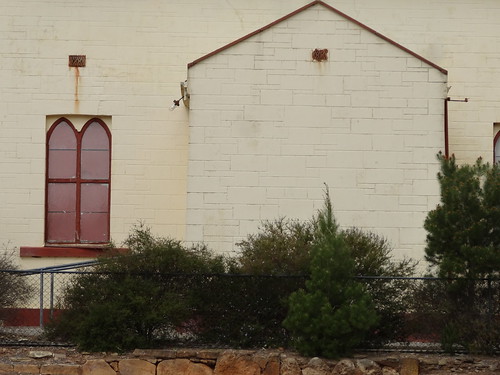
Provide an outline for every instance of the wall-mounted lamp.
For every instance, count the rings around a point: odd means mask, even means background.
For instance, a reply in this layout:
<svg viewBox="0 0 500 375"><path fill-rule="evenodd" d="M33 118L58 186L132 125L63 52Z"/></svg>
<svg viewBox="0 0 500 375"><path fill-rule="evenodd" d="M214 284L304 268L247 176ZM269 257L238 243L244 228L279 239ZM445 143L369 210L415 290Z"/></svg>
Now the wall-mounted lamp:
<svg viewBox="0 0 500 375"><path fill-rule="evenodd" d="M182 100L184 104L187 108L189 108L189 104L190 96L188 89L188 85L187 80L185 81L180 83L181 94L182 96L177 100L173 100L173 103L169 109L172 111L177 107L180 105L180 101Z"/></svg>
<svg viewBox="0 0 500 375"><path fill-rule="evenodd" d="M171 105L169 109L170 109L170 111L176 110L174 109L180 105L180 101L185 98L184 97L183 95L182 97L177 100L173 100L173 104Z"/></svg>

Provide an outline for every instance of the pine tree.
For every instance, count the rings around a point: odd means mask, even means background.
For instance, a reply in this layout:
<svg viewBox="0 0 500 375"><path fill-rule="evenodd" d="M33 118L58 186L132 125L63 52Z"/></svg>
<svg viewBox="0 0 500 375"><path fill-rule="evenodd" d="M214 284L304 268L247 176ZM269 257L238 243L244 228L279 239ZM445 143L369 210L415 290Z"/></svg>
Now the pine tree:
<svg viewBox="0 0 500 375"><path fill-rule="evenodd" d="M475 165L457 165L454 156L447 158L441 154L437 156L441 163L441 171L438 175L441 191L441 203L427 215L424 226L428 233L427 237L426 258L433 266L437 267L438 275L442 277L459 277L476 278L499 275L500 269L500 166L485 164L479 158Z"/></svg>
<svg viewBox="0 0 500 375"><path fill-rule="evenodd" d="M340 234L335 220L329 195L326 190L325 207L317 215L315 240L313 245L310 274L310 280L307 281L305 290L300 290L292 294L289 301L289 313L283 324L291 333L296 347L302 354L311 356L316 355L333 358L348 354L355 346L362 342L368 332L377 322L377 317L370 298L364 291L362 285L353 279L354 273L354 262L349 250Z"/></svg>
<svg viewBox="0 0 500 375"><path fill-rule="evenodd" d="M442 342L446 351L454 351L458 345L470 351L492 352L500 345L500 326L494 318L499 313L497 300L500 296L498 280L500 273L500 164L484 164L480 158L474 165L457 165L454 155L448 158L439 153L441 168L438 178L441 190L441 203L428 214L424 224L427 234L426 258L436 271L437 275L445 279L442 285L443 292L436 303L440 308L443 319Z"/></svg>

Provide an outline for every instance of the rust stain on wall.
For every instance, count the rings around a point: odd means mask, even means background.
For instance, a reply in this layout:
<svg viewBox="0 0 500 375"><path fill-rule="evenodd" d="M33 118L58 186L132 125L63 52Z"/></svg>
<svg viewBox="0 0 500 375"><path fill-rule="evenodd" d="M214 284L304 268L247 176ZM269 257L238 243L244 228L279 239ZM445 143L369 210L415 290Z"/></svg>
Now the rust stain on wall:
<svg viewBox="0 0 500 375"><path fill-rule="evenodd" d="M74 67L75 78L75 82L74 101L74 112L77 113L79 112L79 88L80 74L79 69L78 67Z"/></svg>

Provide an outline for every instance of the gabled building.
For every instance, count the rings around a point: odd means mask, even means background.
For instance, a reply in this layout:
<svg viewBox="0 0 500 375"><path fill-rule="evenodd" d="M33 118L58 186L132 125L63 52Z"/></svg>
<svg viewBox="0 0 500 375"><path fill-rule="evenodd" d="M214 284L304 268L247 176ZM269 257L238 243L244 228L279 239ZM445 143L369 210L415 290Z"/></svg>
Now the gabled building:
<svg viewBox="0 0 500 375"><path fill-rule="evenodd" d="M214 248L230 251L239 239L256 231L260 221L284 216L309 219L322 203L323 182L330 187L336 215L343 226L358 226L388 236L397 249L407 254L418 253L425 235L422 224L428 211L437 205L439 189L436 178L438 168L436 154L444 148L444 105L447 94L447 71L323 2L316 1L248 35L190 63L188 72L190 137L187 188L188 194L186 240L206 242Z"/></svg>
<svg viewBox="0 0 500 375"><path fill-rule="evenodd" d="M496 2L456 0L452 2L408 1L316 1L292 0L287 2L206 0L189 2L125 1L120 3L92 0L82 3L45 0L37 3L8 1L0 4L0 229L0 243L19 250L22 267L28 268L65 263L98 256L112 241L119 246L133 225L141 220L156 233L188 241L203 241L217 251L232 252L237 241L256 230L260 221L283 217L307 219L321 206L324 183L329 185L339 224L372 230L387 237L398 254L422 258L425 241L422 221L439 200L437 152L454 153L460 162L474 162L478 155L489 161L500 159L500 6Z"/></svg>

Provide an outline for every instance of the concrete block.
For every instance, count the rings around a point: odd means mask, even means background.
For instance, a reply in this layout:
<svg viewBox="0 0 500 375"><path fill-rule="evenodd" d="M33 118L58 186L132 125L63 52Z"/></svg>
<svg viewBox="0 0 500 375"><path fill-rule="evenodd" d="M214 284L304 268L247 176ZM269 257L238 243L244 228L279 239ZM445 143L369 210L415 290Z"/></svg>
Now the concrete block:
<svg viewBox="0 0 500 375"><path fill-rule="evenodd" d="M278 156L269 159L268 164L268 172L273 176L301 176L305 174L306 166L306 161L305 157L295 156Z"/></svg>
<svg viewBox="0 0 500 375"><path fill-rule="evenodd" d="M267 84L267 72L264 70L237 69L236 69L235 68L234 78L234 82L240 84Z"/></svg>
<svg viewBox="0 0 500 375"><path fill-rule="evenodd" d="M439 71L440 70L430 68L428 71L428 82L432 82L445 83L449 80L448 79L447 75L446 75Z"/></svg>
<svg viewBox="0 0 500 375"><path fill-rule="evenodd" d="M292 91L288 90L271 90L265 89L267 90L261 90L260 104L271 105L289 105L293 104L292 97L295 99L295 96L292 95Z"/></svg>
<svg viewBox="0 0 500 375"><path fill-rule="evenodd" d="M380 183L384 183L391 180L394 184L403 183L404 179L404 170L400 169L366 169L358 171L357 178L357 182L361 184Z"/></svg>
<svg viewBox="0 0 500 375"><path fill-rule="evenodd" d="M269 156L243 155L233 155L230 160L230 167L231 171L250 171L254 172L263 171L267 171L269 168Z"/></svg>
<svg viewBox="0 0 500 375"><path fill-rule="evenodd" d="M363 151L364 168L378 168L383 169L400 170L403 174L405 169L412 166L412 155L410 152L403 150L392 150L386 151L379 150L375 151Z"/></svg>
<svg viewBox="0 0 500 375"><path fill-rule="evenodd" d="M428 80L429 73L426 69L426 71L417 71L419 72L410 71L402 72L402 82L427 82Z"/></svg>
<svg viewBox="0 0 500 375"><path fill-rule="evenodd" d="M244 110L244 119L252 121L280 121L284 119L284 115L285 109L283 106L273 105L245 105Z"/></svg>
<svg viewBox="0 0 500 375"><path fill-rule="evenodd" d="M402 151L406 149L405 137L396 135L378 135L376 134L371 137L372 145L372 149L376 151Z"/></svg>
<svg viewBox="0 0 500 375"><path fill-rule="evenodd" d="M372 119L374 116L374 108L366 108L360 107L356 108L350 107L331 107L331 119L343 119L350 118L354 121L361 119Z"/></svg>
<svg viewBox="0 0 500 375"><path fill-rule="evenodd" d="M220 183L220 177L216 176L193 176L190 181L189 186L189 192L192 193L215 192L220 192L223 188Z"/></svg>
<svg viewBox="0 0 500 375"><path fill-rule="evenodd" d="M307 106L305 105L316 106L324 106L326 103L326 96L321 94L314 94L298 93L294 93L293 96L293 101L291 104L296 105L300 105Z"/></svg>
<svg viewBox="0 0 500 375"><path fill-rule="evenodd" d="M324 107L298 106L289 106L284 108L284 116L283 120L287 126L293 126L298 125L302 127L306 126L309 127L326 127L330 124L332 113L333 108Z"/></svg>
<svg viewBox="0 0 500 375"><path fill-rule="evenodd" d="M400 119L405 117L404 110L403 108L383 108L379 107L377 108L373 108L372 112L373 114L373 118L380 119Z"/></svg>
<svg viewBox="0 0 500 375"><path fill-rule="evenodd" d="M431 180L414 180L413 183L413 194L418 195L435 196L439 194L439 186L437 181Z"/></svg>
<svg viewBox="0 0 500 375"><path fill-rule="evenodd" d="M255 60L254 56L250 54L240 55L228 54L227 59L227 66L224 68L227 70L226 74L230 74L233 70L231 69L255 69Z"/></svg>
<svg viewBox="0 0 500 375"><path fill-rule="evenodd" d="M260 204L264 202L266 198L266 188L261 186L257 188L253 187L235 187L231 186L227 188L227 202L231 204L243 203L248 204Z"/></svg>
<svg viewBox="0 0 500 375"><path fill-rule="evenodd" d="M330 151L327 155L327 168L347 168L360 169L364 168L364 161L363 154L358 151Z"/></svg>
<svg viewBox="0 0 500 375"><path fill-rule="evenodd" d="M404 98L400 98L392 97L390 98L380 98L379 104L381 107L394 108L404 108L409 107L408 100L409 99ZM423 107L421 108L425 108L427 107Z"/></svg>
<svg viewBox="0 0 500 375"><path fill-rule="evenodd" d="M376 71L390 71L388 72L400 71L402 72L406 70L406 65L407 61L406 57L399 56L399 57L394 56L392 57L378 57L374 60L375 66Z"/></svg>
<svg viewBox="0 0 500 375"><path fill-rule="evenodd" d="M233 207L233 218L238 219L260 220L261 216L260 211L260 205L251 205L245 204L243 205L239 204L235 204Z"/></svg>
<svg viewBox="0 0 500 375"><path fill-rule="evenodd" d="M351 96L349 95L326 95L326 105L329 106L333 106L342 107L346 106L347 107L351 106Z"/></svg>
<svg viewBox="0 0 500 375"><path fill-rule="evenodd" d="M276 140L272 139L264 138L266 139L258 138L250 138L248 139L244 139L238 140L237 146L238 154L243 155L249 155L264 156L273 157L273 155L280 155L284 146L280 146L280 145Z"/></svg>

